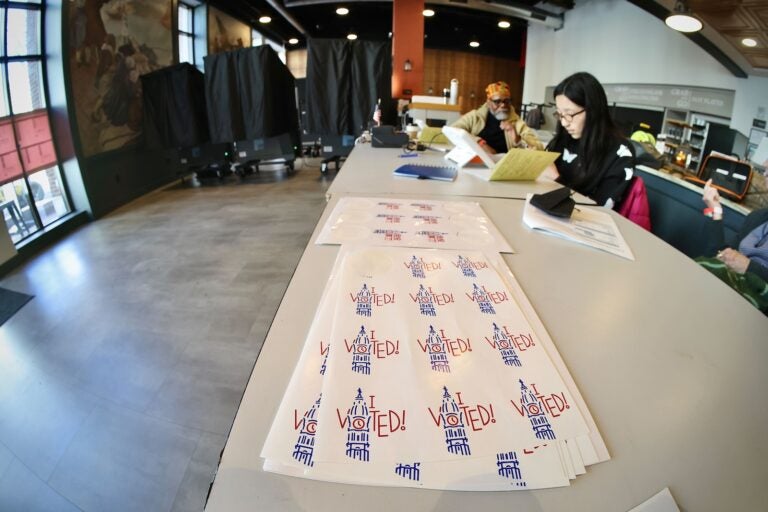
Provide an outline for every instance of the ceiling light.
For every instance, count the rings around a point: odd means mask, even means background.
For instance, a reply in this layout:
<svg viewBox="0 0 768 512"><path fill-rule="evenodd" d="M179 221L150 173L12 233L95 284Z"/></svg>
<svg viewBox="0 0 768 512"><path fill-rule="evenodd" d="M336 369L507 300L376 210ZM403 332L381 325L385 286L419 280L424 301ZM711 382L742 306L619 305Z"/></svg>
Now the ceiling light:
<svg viewBox="0 0 768 512"><path fill-rule="evenodd" d="M431 9L424 9L423 12L423 16L427 17L431 17L435 15L435 11Z"/></svg>
<svg viewBox="0 0 768 512"><path fill-rule="evenodd" d="M356 40L358 36L356 35L357 34L351 33L347 35L347 39L350 40Z"/></svg>
<svg viewBox="0 0 768 512"><path fill-rule="evenodd" d="M470 47L475 48L479 47L480 45L481 44L477 41L472 40L469 44Z"/></svg>
<svg viewBox="0 0 768 512"><path fill-rule="evenodd" d="M336 9L336 13L341 16L346 15L349 13L349 9L345 7L340 7Z"/></svg>
<svg viewBox="0 0 768 512"><path fill-rule="evenodd" d="M299 40L296 38L290 38L288 41L289 44L294 45L298 44Z"/></svg>
<svg viewBox="0 0 768 512"><path fill-rule="evenodd" d="M752 48L757 46L757 44L758 44L756 40L751 38L743 38L741 42L744 46Z"/></svg>
<svg viewBox="0 0 768 512"><path fill-rule="evenodd" d="M505 29L510 28L511 24L509 21L505 20L502 20L498 22L498 27Z"/></svg>
<svg viewBox="0 0 768 512"><path fill-rule="evenodd" d="M267 16L262 16L259 18L259 22L263 24L266 24L271 22L271 17Z"/></svg>
<svg viewBox="0 0 768 512"><path fill-rule="evenodd" d="M702 22L692 16L686 4L683 0L677 0L673 11L665 20L666 25L675 30L688 33L692 32L696 32L702 29Z"/></svg>

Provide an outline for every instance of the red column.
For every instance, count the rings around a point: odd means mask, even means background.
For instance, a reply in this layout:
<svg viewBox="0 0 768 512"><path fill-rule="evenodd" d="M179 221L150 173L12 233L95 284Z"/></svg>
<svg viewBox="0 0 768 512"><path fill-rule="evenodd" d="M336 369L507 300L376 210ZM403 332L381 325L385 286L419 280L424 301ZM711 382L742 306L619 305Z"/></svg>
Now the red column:
<svg viewBox="0 0 768 512"><path fill-rule="evenodd" d="M393 0L392 42L393 64L392 83L392 94L394 98L410 98L412 94L422 94L424 67L424 21L423 16L424 0ZM405 60L410 60L412 71L404 71Z"/></svg>

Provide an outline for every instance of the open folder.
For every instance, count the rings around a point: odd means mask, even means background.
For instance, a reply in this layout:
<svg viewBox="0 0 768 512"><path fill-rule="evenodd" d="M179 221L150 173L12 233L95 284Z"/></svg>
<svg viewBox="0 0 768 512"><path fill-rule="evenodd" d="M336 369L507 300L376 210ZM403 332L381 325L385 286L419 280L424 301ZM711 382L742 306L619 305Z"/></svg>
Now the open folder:
<svg viewBox="0 0 768 512"><path fill-rule="evenodd" d="M546 167L553 163L560 153L522 149L512 149L503 154L491 155L481 148L472 135L462 129L445 126L442 131L454 145L454 149L447 154L445 158L456 164L465 172L489 181L502 180L536 180ZM479 165L469 165L477 157L481 161Z"/></svg>

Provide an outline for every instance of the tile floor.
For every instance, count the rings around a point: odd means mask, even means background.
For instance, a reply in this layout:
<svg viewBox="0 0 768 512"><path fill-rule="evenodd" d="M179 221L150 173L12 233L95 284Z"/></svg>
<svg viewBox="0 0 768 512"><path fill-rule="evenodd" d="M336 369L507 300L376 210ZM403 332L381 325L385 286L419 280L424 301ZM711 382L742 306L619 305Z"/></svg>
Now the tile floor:
<svg viewBox="0 0 768 512"><path fill-rule="evenodd" d="M0 280L1 286L36 296L0 329L0 511L202 511L206 494L243 392L280 299L325 204L325 192L334 173L322 177L317 167L297 166L297 172L265 171L242 180L233 176L222 181L187 181L148 195L84 227Z"/></svg>

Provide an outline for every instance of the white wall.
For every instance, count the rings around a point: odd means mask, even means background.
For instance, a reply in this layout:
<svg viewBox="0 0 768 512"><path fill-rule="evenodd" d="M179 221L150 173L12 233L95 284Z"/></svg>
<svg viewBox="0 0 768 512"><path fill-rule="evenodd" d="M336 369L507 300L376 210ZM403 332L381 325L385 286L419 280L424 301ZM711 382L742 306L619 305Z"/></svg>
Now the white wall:
<svg viewBox="0 0 768 512"><path fill-rule="evenodd" d="M746 79L738 79L701 48L684 36L666 27L663 21L624 0L577 0L575 8L565 13L565 27L557 32L532 23L528 30L526 64L522 102L543 102L545 87L555 85L568 75L580 71L590 72L603 83L628 83L671 84L729 89L736 91L731 126L747 136L758 107L768 108L768 78L753 77Z"/></svg>

